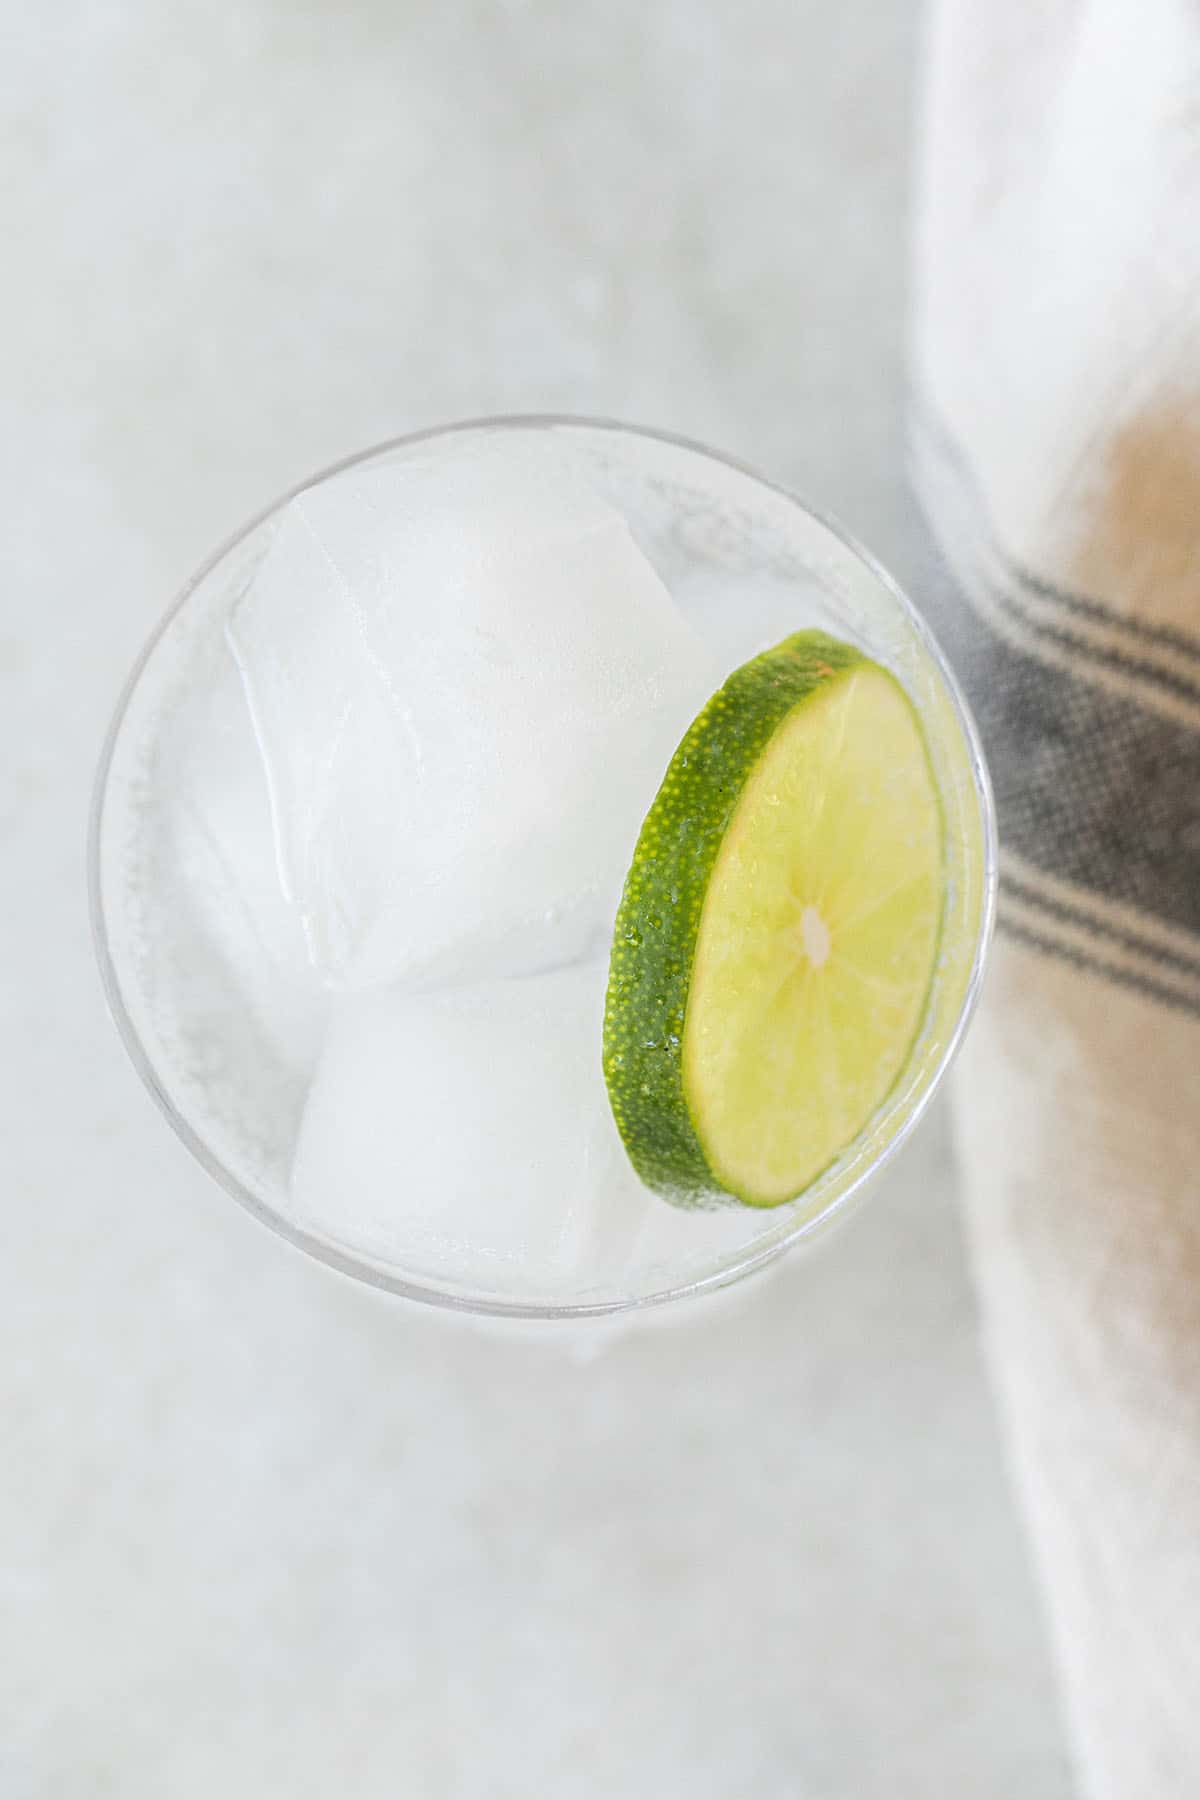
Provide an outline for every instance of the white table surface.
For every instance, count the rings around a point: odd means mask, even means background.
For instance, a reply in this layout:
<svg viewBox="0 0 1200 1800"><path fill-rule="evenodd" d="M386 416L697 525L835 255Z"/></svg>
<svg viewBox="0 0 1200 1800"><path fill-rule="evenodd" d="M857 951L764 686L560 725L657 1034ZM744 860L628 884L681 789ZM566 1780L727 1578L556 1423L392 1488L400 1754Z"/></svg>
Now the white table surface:
<svg viewBox="0 0 1200 1800"><path fill-rule="evenodd" d="M83 835L91 768L118 682L174 587L229 528L307 470L386 435L454 416L558 407L658 423L739 453L836 512L903 572L917 541L899 470L907 134L916 21L909 0L664 0L565 5L548 0L242 0L62 0L9 14L1 63L7 268L1 288L5 482L0 626L4 1081L0 1086L0 1798L149 1800L658 1795L773 1800L1060 1800L1068 1792L1048 1656L986 1388L956 1214L946 1115L937 1114L868 1209L822 1249L733 1294L596 1346L482 1328L375 1297L298 1256L243 1215L191 1164L139 1087L103 1011L84 916Z"/></svg>

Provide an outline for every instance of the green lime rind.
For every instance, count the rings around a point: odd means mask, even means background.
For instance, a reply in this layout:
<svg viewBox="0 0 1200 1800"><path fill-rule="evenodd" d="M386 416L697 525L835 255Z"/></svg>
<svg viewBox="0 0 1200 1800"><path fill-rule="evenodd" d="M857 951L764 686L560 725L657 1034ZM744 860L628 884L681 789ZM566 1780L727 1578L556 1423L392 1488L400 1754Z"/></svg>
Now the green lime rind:
<svg viewBox="0 0 1200 1800"><path fill-rule="evenodd" d="M613 1117L634 1169L648 1187L680 1206L709 1206L743 1198L724 1186L710 1166L694 1127L683 1085L682 1046L692 969L703 907L713 869L742 791L774 734L798 705L864 663L862 653L816 629L795 634L734 671L692 723L675 753L641 829L615 920L603 1030L603 1066Z"/></svg>

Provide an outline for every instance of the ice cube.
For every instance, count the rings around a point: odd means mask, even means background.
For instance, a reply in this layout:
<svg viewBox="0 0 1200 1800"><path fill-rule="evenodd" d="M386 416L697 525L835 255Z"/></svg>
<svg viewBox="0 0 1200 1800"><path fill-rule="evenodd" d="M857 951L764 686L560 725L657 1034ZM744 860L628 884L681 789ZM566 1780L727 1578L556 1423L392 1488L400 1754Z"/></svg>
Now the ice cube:
<svg viewBox="0 0 1200 1800"><path fill-rule="evenodd" d="M218 637L214 655L204 655L204 680L196 679L173 710L159 749L164 761L161 788L172 800L165 822L173 892L245 1001L276 1057L291 1073L308 1078L327 1024L330 996L311 965L297 914L281 891L272 844L271 808L263 770L237 671Z"/></svg>
<svg viewBox="0 0 1200 1800"><path fill-rule="evenodd" d="M490 445L452 440L439 453L351 472L304 492L288 507L258 578L232 614L229 630L267 771L281 884L301 916L313 962L331 982L354 985L387 980L482 942L480 969L493 967L497 940L518 949L521 966L537 968L591 953L611 916L640 822L683 730L721 678L719 668L691 631L619 515L588 487L561 453L532 438Z"/></svg>
<svg viewBox="0 0 1200 1800"><path fill-rule="evenodd" d="M642 1188L624 1156L609 1114L600 1065L601 1027L606 966L592 962L539 975L412 993L394 983L346 996L338 1008L308 1101L293 1166L290 1204L299 1222L411 1273L524 1293L583 1288L621 1266L653 1200Z"/></svg>
<svg viewBox="0 0 1200 1800"><path fill-rule="evenodd" d="M300 1223L411 1274L532 1297L572 1299L661 1283L664 1287L702 1272L713 1258L754 1237L772 1221L740 1207L714 1213L678 1210L642 1186L628 1159L611 1115L600 1064L607 962L602 960L537 975L414 992L394 983L346 996L339 1004L306 1108L292 1172L291 1206Z"/></svg>

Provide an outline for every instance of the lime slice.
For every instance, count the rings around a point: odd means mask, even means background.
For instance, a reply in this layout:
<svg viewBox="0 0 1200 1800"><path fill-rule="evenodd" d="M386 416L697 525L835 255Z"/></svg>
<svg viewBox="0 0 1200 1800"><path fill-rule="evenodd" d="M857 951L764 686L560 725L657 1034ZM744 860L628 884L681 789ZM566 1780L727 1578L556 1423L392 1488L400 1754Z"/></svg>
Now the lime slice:
<svg viewBox="0 0 1200 1800"><path fill-rule="evenodd" d="M604 1068L613 1114L631 1161L644 1183L680 1204L697 1204L722 1196L765 1208L796 1198L859 1135L901 1076L922 1023L937 955L943 899L943 828L937 792L917 715L899 682L857 650L814 630L797 634L735 671L689 727L641 829L615 924L604 1024Z"/></svg>

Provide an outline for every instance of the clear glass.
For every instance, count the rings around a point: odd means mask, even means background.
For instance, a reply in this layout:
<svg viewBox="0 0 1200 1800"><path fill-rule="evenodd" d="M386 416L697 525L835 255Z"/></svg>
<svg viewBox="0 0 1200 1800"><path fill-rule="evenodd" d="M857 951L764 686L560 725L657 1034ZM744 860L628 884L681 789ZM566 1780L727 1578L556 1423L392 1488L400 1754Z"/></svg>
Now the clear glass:
<svg viewBox="0 0 1200 1800"><path fill-rule="evenodd" d="M843 533L790 495L731 460L678 438L608 422L534 416L466 423L389 442L326 470L279 500L222 546L174 601L129 677L102 752L92 807L88 883L97 956L113 1018L138 1072L179 1136L210 1174L255 1216L291 1242L348 1275L411 1299L468 1311L533 1318L588 1317L648 1306L723 1286L762 1267L840 1213L913 1130L948 1068L978 997L993 920L996 877L995 822L987 774L972 720L950 670L917 611L880 567ZM354 468L423 454L433 439L464 442L514 433L548 434L586 464L589 479L616 505L675 598L730 668L792 631L814 624L860 645L902 680L924 724L946 823L947 887L943 940L924 1024L903 1077L854 1143L797 1201L764 1213L736 1207L677 1237L678 1249L664 1261L542 1292L486 1276L450 1279L307 1228L289 1213L287 1180L305 1091L283 1066L273 1069L233 987L222 991L220 971L192 916L174 902L179 878L161 821L169 810L171 724L191 702L232 608L254 575L280 510L298 493Z"/></svg>

